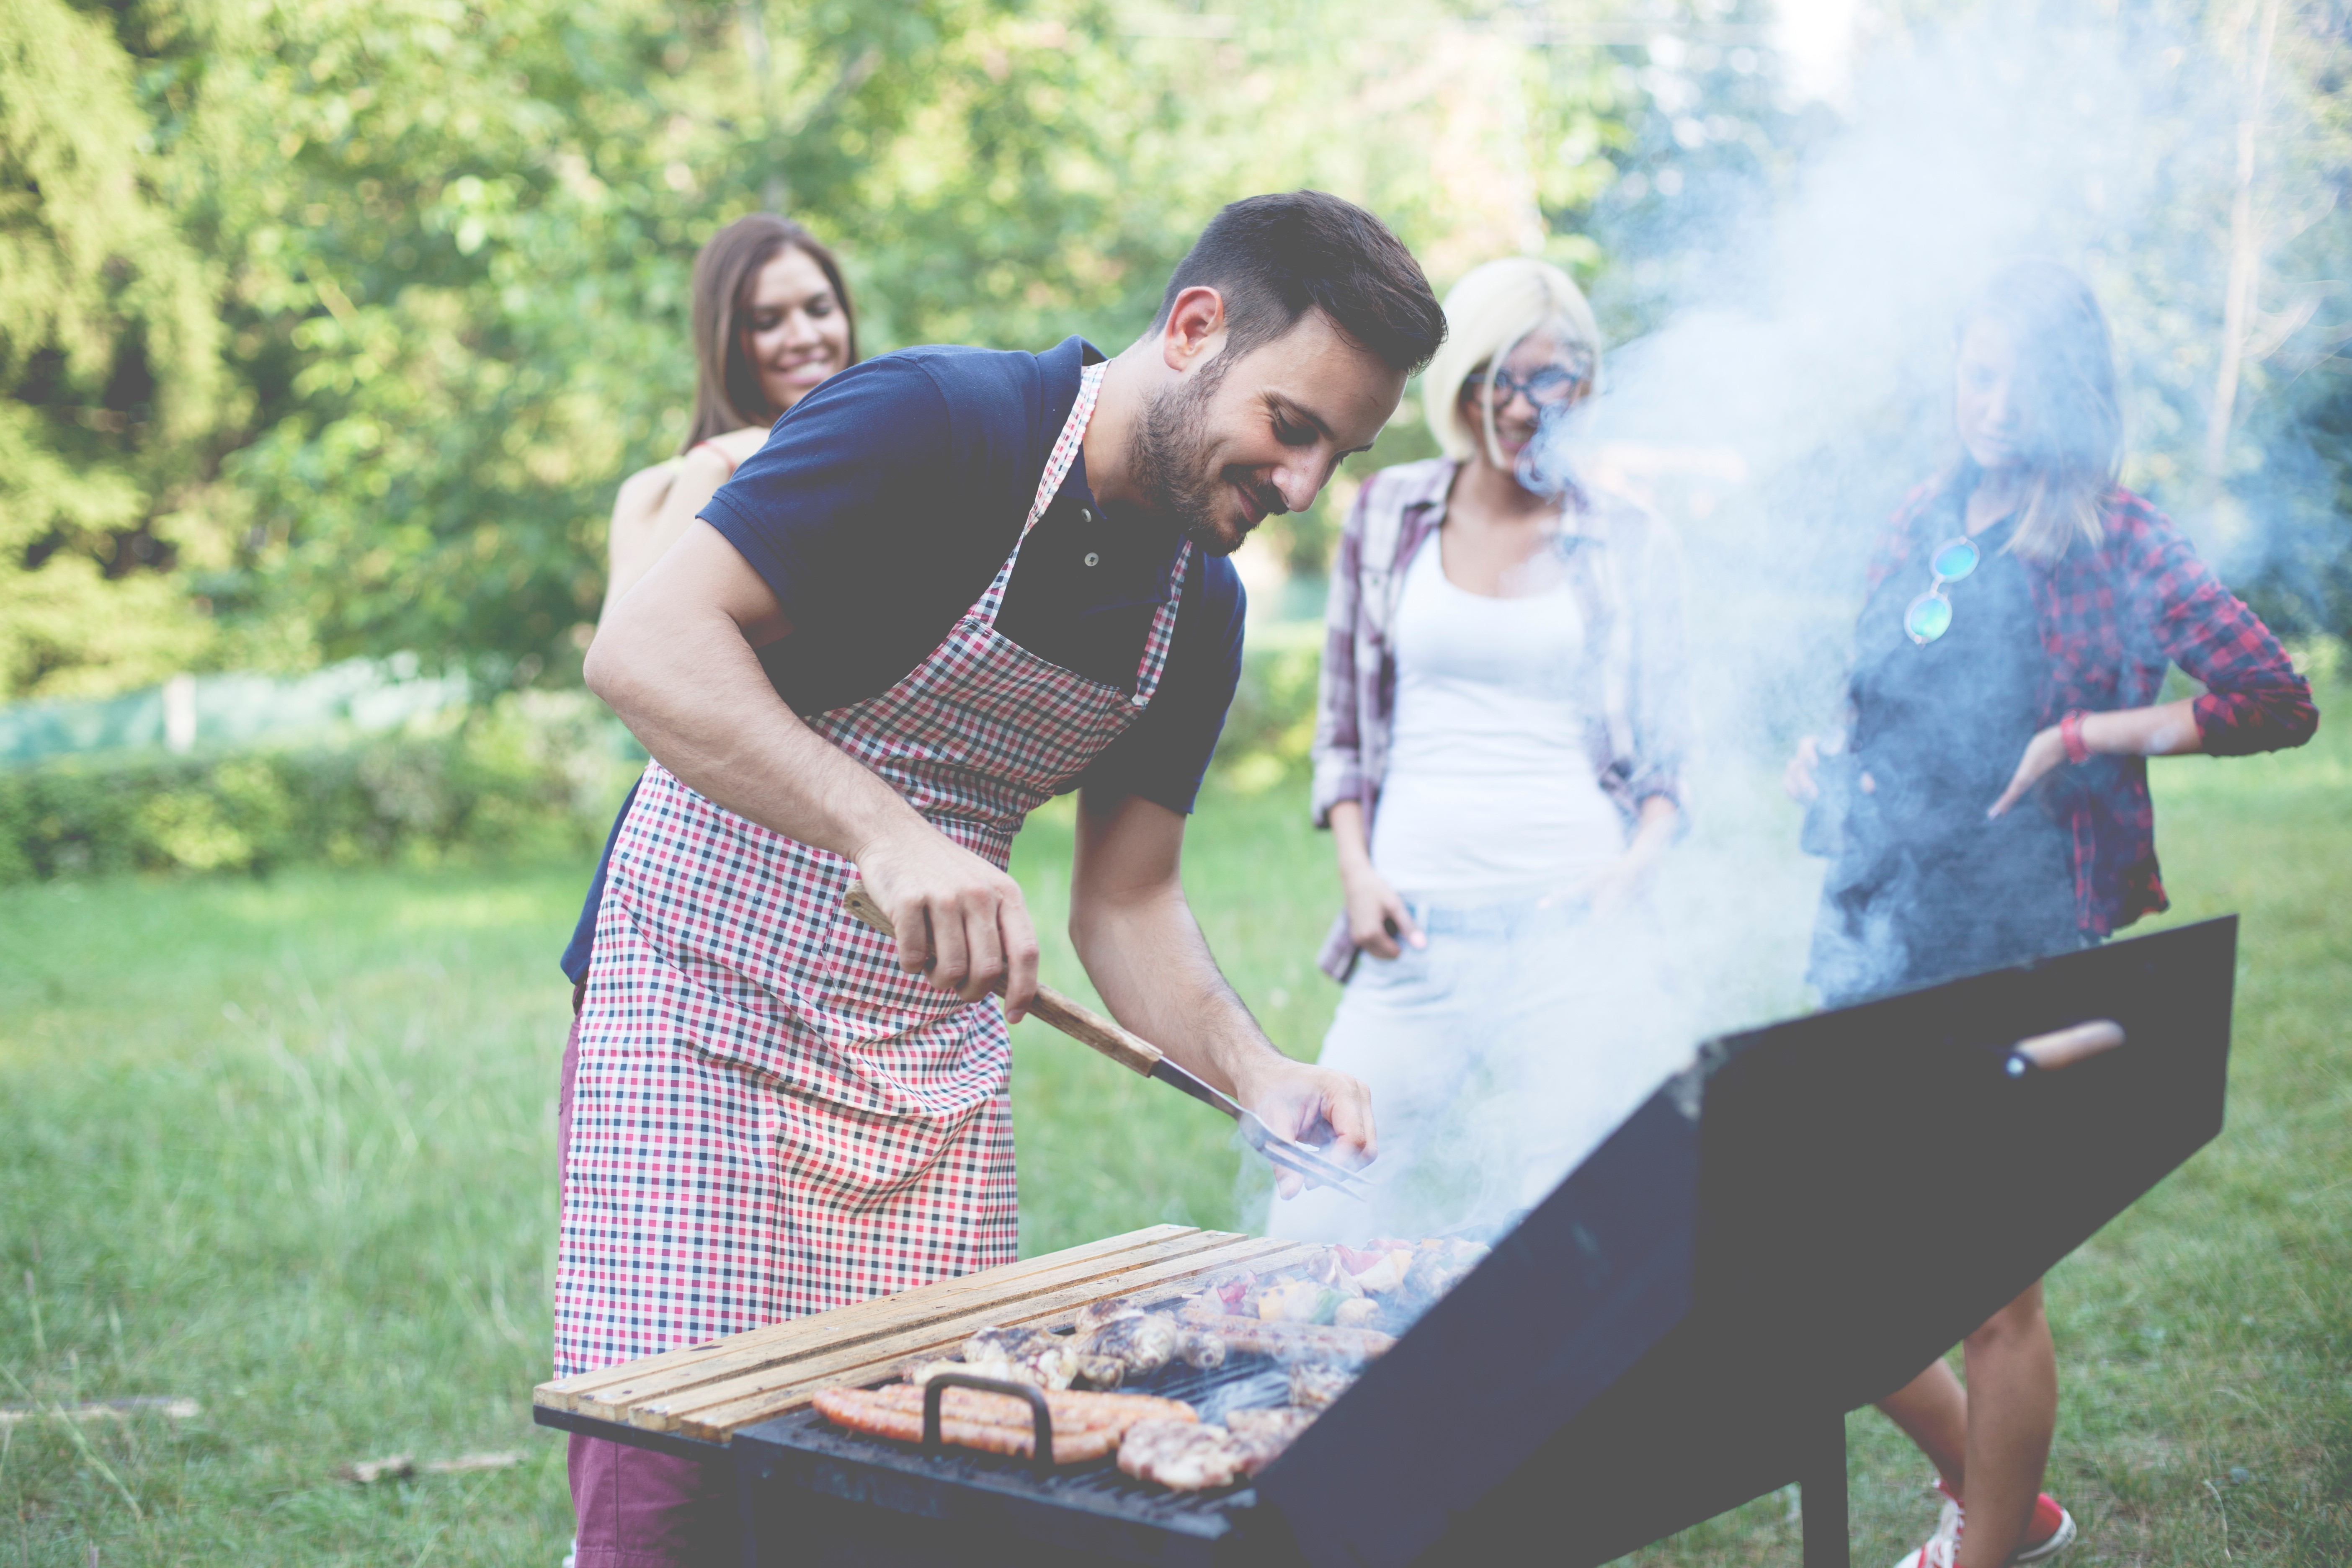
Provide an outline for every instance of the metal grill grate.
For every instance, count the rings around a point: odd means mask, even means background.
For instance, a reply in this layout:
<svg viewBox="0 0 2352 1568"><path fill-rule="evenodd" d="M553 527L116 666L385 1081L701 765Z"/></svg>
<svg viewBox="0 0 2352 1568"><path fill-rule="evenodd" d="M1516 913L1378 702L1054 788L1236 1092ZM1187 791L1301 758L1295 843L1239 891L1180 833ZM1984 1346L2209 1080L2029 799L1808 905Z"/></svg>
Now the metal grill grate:
<svg viewBox="0 0 2352 1568"><path fill-rule="evenodd" d="M1223 1534L1228 1511L1251 1506L1255 1495L1247 1486L1202 1493L1176 1493L1125 1476L1108 1458L1086 1466L1043 1468L1027 1459L955 1449L928 1454L918 1447L849 1432L806 1409L757 1427L758 1439L776 1447L884 1468L912 1483L978 1487L992 1492L1025 1495L1051 1504L1195 1534ZM1288 1369L1268 1357L1237 1352L1220 1368L1203 1371L1175 1363L1121 1389L1185 1401L1208 1423L1220 1423L1230 1410L1281 1406L1288 1403Z"/></svg>

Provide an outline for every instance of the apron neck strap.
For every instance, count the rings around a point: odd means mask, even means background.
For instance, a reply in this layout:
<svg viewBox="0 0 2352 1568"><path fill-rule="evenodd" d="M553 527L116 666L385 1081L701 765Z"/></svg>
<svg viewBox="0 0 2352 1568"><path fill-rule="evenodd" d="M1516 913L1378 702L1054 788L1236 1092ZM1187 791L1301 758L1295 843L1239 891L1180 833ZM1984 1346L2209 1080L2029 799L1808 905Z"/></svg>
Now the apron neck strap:
<svg viewBox="0 0 2352 1568"><path fill-rule="evenodd" d="M1108 362L1100 362L1083 367L1076 397L1050 452L1018 541L974 610L992 626L1019 556L1021 546L1056 495L1081 449L1082 440L1095 409Z"/></svg>
<svg viewBox="0 0 2352 1568"><path fill-rule="evenodd" d="M1049 455L1023 530L1023 538L1034 526L1059 490L1080 451L1084 435L1090 422L1108 366L1108 361L1084 366L1074 404Z"/></svg>

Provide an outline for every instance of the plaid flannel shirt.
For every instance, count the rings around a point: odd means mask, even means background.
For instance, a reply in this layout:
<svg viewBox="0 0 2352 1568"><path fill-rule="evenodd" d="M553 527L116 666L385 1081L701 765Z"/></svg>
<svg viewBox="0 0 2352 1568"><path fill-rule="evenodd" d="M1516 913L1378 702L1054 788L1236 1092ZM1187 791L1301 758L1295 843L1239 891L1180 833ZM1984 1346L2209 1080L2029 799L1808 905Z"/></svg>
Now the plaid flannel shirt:
<svg viewBox="0 0 2352 1568"><path fill-rule="evenodd" d="M2207 689L2193 703L2207 755L2242 755L2301 745L2315 732L2318 718L2307 686L2265 624L2223 585L2167 518L2137 495L2117 487L2105 500L2105 538L2095 549L2077 544L2054 563L2026 562L2049 662L2036 724L2046 728L2074 710L2087 713L2144 707L2155 701L2168 664L2176 664ZM2105 785L2078 794L2069 813L2077 921L2084 931L2103 937L2168 905L2155 852L2153 811L2144 757L2118 758ZM1915 491L1897 510L1871 563L1869 587L1908 566L1925 573L1925 558L1941 540L1926 537L1941 483L1932 481Z"/></svg>
<svg viewBox="0 0 2352 1568"><path fill-rule="evenodd" d="M1681 773L1688 731L1683 647L1681 556L1673 531L1632 501L1601 492L1573 492L1557 543L1587 624L1600 645L1601 689L1588 746L1598 784L1631 826L1643 799L1664 795L1683 807ZM1388 765L1397 679L1390 635L1408 566L1442 522L1457 463L1443 458L1383 468L1366 480L1344 523L1329 588L1313 757L1312 810L1316 826L1328 826L1330 808L1343 799L1359 801L1370 833ZM1344 982L1357 957L1342 910L1318 958L1323 971Z"/></svg>

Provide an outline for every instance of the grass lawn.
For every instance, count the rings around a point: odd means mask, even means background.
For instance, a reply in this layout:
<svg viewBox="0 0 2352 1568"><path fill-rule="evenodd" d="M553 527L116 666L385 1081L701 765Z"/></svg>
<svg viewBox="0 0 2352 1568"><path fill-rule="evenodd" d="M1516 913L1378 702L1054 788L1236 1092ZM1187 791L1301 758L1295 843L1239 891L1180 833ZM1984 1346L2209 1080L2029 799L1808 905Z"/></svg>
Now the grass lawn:
<svg viewBox="0 0 2352 1568"><path fill-rule="evenodd" d="M163 1394L196 1399L200 1415L74 1423L49 1415L0 1426L0 1563L555 1563L570 1533L560 1443L530 1425L527 1391L547 1370L554 1166L552 1098L568 997L551 962L572 921L584 871L570 866L22 886L0 891L0 1405ZM2050 1286L2065 1389L2053 1481L2085 1528L2074 1564L2352 1563L2352 926L2336 907L2352 870L2352 726L2336 725L2305 752L2242 763L2158 765L2162 848L2180 921L2235 909L2245 916L2229 1131L2061 1268ZM1027 1252L1162 1220L1234 1226L1261 1200L1217 1118L1028 1024L1018 1034L1014 1088ZM1311 964L1336 890L1323 839L1305 830L1293 790L1250 798L1214 793L1195 822L1189 861L1197 906L1235 984L1286 1049L1312 1053L1337 996ZM1918 1489L1927 1469L1874 1415L1852 1418L1857 1563L1889 1562L1933 1521ZM1645 1563L1793 1563L1798 1537L1783 1500L1768 1499L1643 1553ZM520 1468L360 1488L335 1479L339 1464L407 1451L424 1459L489 1448L524 1451ZM1070 823L1050 811L1024 837L1016 864L1049 933L1064 915ZM1803 934L1783 919L1758 944L1778 976L1735 1004L1794 995L1787 966ZM1080 991L1067 946L1054 942L1047 975ZM1750 826L1792 837L1794 826L1760 804Z"/></svg>

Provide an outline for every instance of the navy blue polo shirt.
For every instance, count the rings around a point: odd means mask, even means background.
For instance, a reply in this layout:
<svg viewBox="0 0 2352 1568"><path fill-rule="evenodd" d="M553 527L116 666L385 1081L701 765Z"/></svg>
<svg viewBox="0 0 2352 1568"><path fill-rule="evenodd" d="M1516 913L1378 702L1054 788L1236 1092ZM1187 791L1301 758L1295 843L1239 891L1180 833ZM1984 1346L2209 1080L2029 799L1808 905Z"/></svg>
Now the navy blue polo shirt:
<svg viewBox="0 0 2352 1568"><path fill-rule="evenodd" d="M1046 461L1076 395L1082 366L1104 356L1076 336L1043 354L929 346L877 356L825 380L777 422L768 440L701 511L772 589L794 631L760 653L774 689L796 712L808 716L880 695L921 663L982 593L1017 542ZM1153 616L1165 600L1182 529L1163 518L1098 505L1087 486L1081 455L1024 544L998 616L998 630L1030 651L1095 680L1130 689ZM1171 648L1152 703L1073 784L1106 795L1137 795L1189 814L1239 678L1244 598L1231 562L1195 549L1186 573ZM562 966L574 982L584 979L617 818Z"/></svg>

